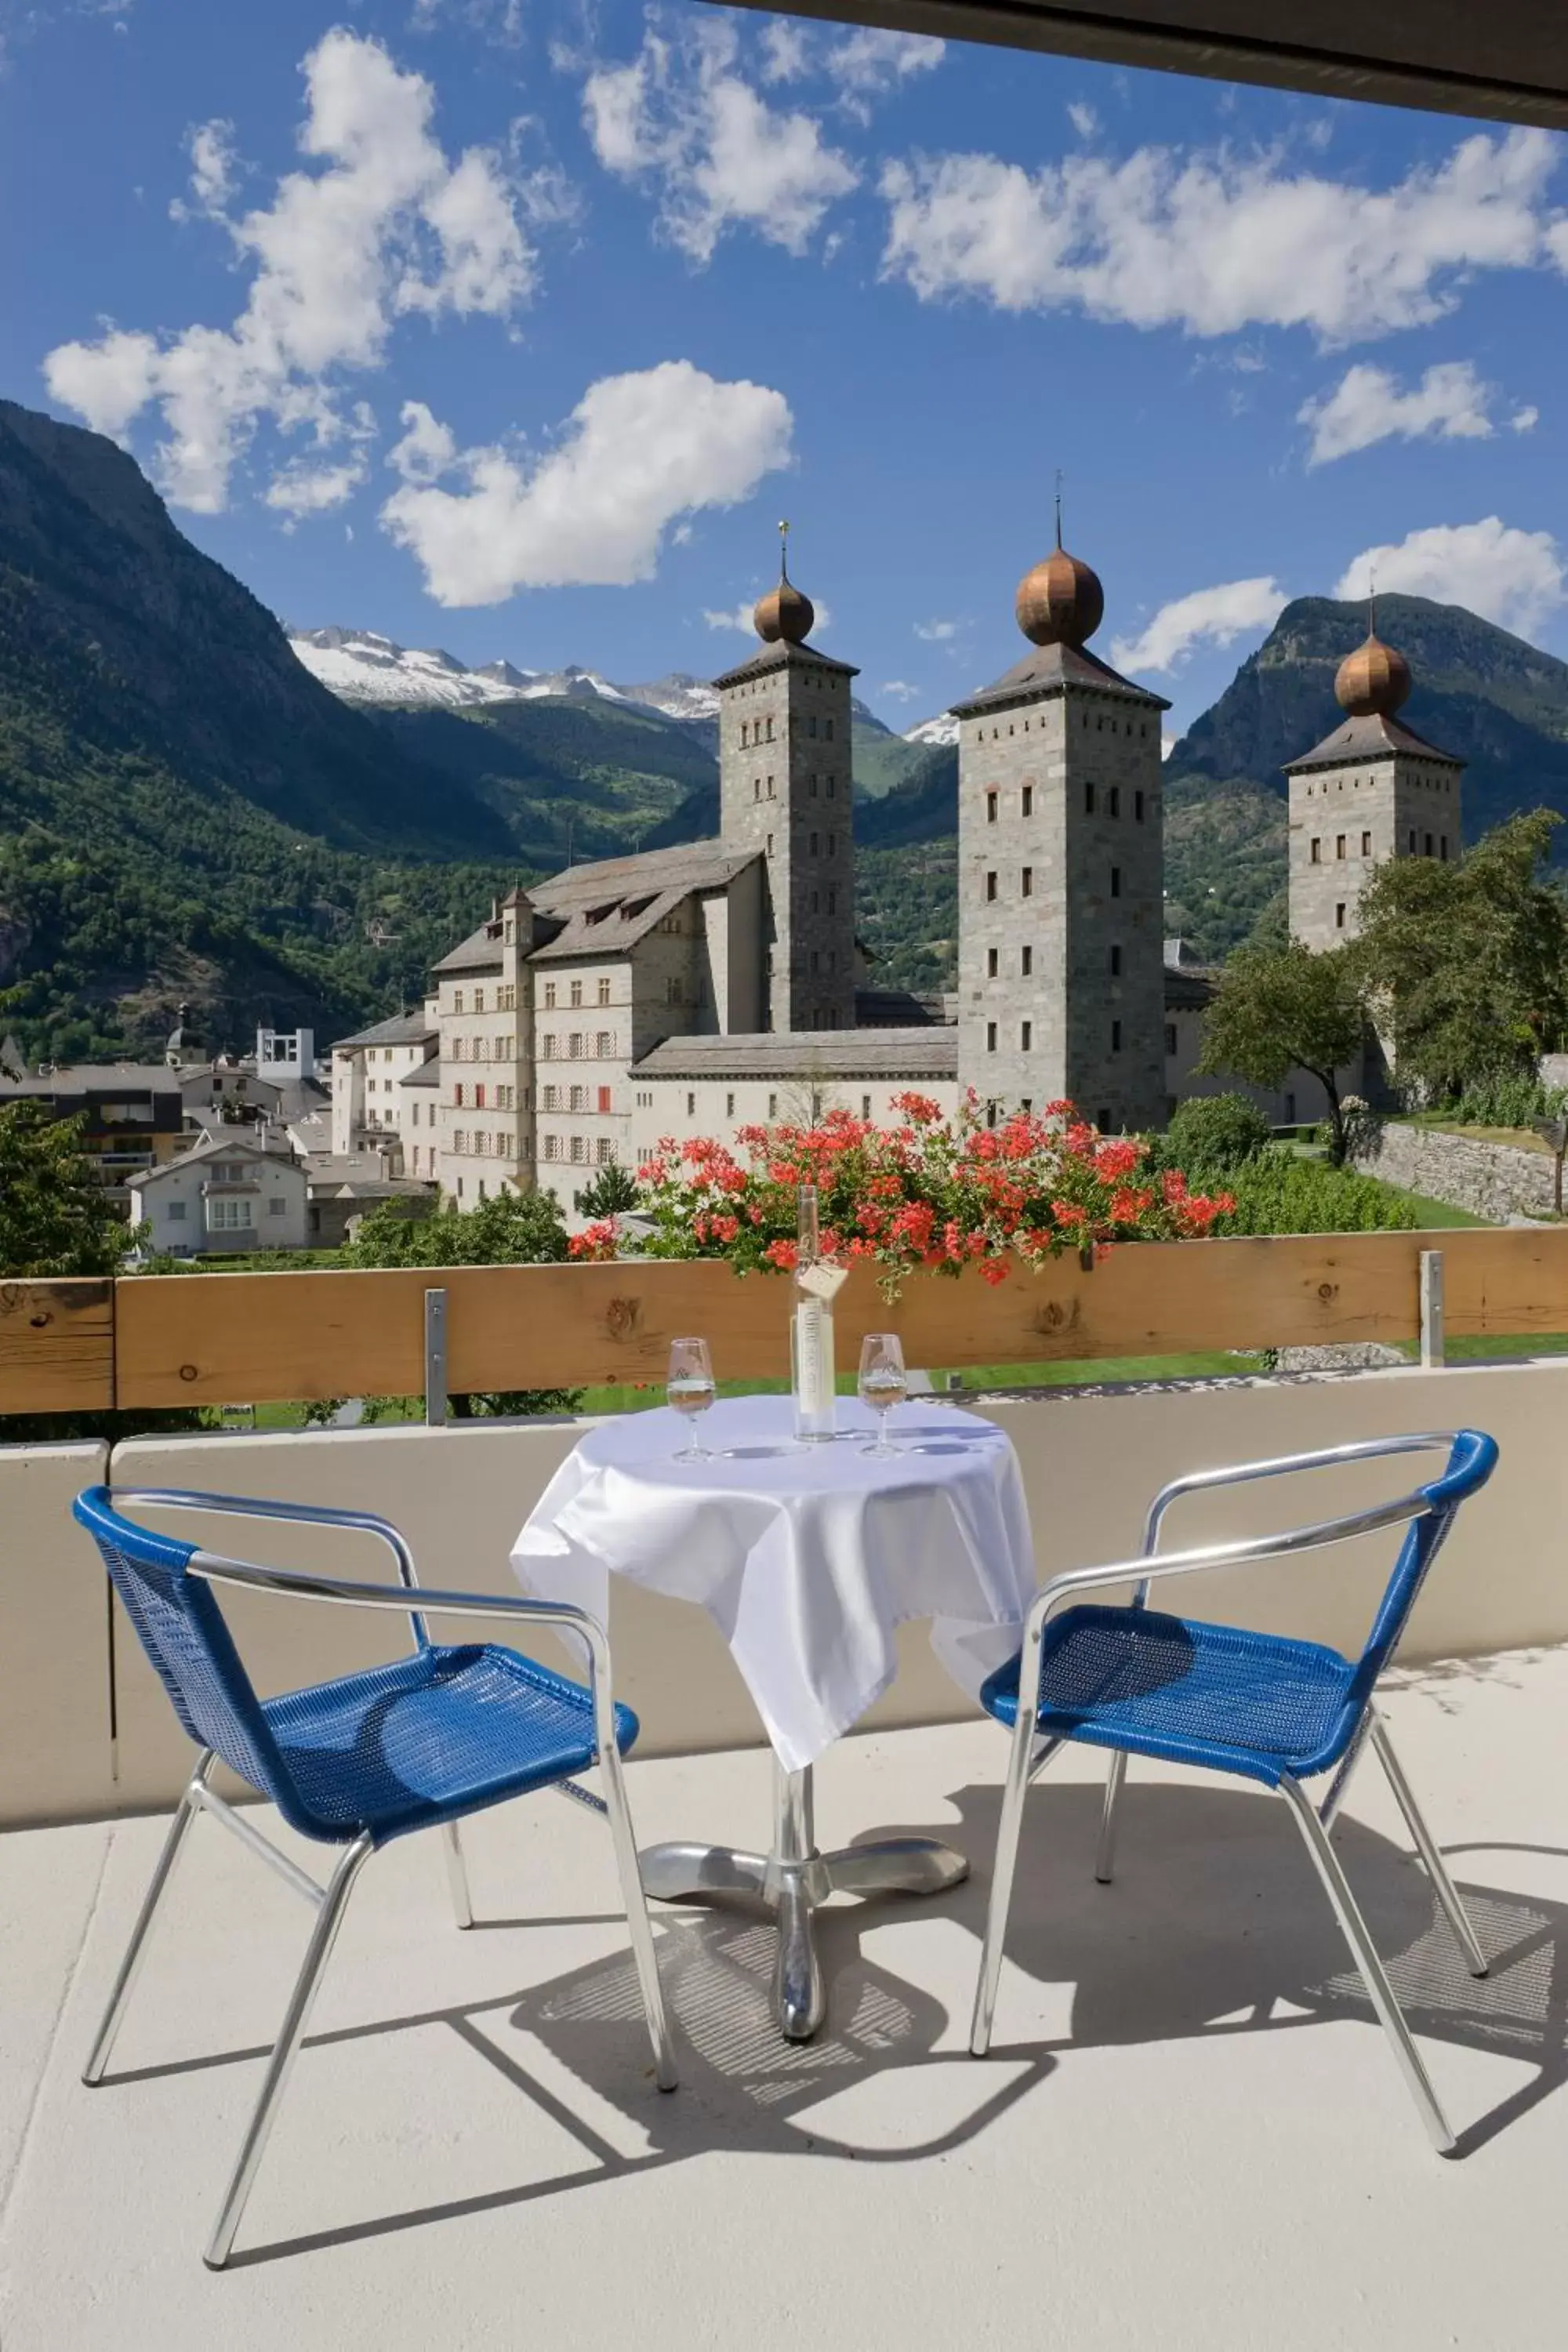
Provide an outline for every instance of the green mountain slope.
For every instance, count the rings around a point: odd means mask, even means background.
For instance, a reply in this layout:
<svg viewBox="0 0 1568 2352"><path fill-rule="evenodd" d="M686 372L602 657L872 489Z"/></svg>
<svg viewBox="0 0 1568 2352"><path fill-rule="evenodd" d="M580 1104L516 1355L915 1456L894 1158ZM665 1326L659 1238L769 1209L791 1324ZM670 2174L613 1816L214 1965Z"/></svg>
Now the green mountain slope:
<svg viewBox="0 0 1568 2352"><path fill-rule="evenodd" d="M425 961L480 909L490 876L516 863L509 829L484 800L403 752L309 677L275 622L239 583L183 539L132 460L107 440L0 403L0 1017L29 1053L64 1057L144 1051L163 1039L180 998L192 1000L208 1034L223 1045L245 1042L258 1021L307 1021L325 1032L386 1012L423 986Z"/></svg>

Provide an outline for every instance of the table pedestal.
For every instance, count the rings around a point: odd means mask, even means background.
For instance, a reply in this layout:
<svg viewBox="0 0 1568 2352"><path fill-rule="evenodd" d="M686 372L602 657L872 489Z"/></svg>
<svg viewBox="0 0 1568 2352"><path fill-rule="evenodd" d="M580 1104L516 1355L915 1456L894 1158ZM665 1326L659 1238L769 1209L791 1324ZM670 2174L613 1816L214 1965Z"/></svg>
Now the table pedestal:
<svg viewBox="0 0 1568 2352"><path fill-rule="evenodd" d="M826 1999L811 1921L814 1910L835 1891L869 1896L889 1894L931 1895L962 1882L969 1867L963 1855L934 1840L907 1837L853 1846L825 1854L816 1852L814 1834L812 1768L787 1773L775 1760L773 1850L765 1855L701 1843L668 1843L645 1849L639 1857L643 1883L648 1895L666 1901L746 1896L765 1903L775 1914L779 1931L773 1997L782 2032L790 2041L808 2041L823 2021Z"/></svg>

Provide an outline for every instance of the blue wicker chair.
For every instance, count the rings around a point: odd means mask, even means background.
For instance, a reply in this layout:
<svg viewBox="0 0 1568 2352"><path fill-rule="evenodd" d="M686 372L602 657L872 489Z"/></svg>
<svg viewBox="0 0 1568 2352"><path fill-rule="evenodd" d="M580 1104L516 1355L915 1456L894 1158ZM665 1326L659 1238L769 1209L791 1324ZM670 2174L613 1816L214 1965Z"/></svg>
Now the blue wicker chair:
<svg viewBox="0 0 1568 2352"><path fill-rule="evenodd" d="M1475 1976L1489 1966L1373 1705L1375 1684L1393 1656L1424 1580L1461 1503L1487 1482L1498 1457L1495 1441L1475 1431L1401 1436L1197 1474L1170 1484L1153 1500L1138 1560L1067 1572L1047 1581L1031 1606L1019 1654L991 1676L980 1695L988 1712L1013 1733L971 2038L974 2055L988 2050L1025 1798L1030 1781L1069 1739L1111 1751L1095 1876L1110 1882L1119 1801L1129 1755L1148 1756L1238 1776L1279 1791L1288 1801L1435 2146L1447 2154L1456 2144L1331 1841L1331 1826L1365 1744L1375 1748L1443 1911ZM1146 1605L1152 1581L1236 1563L1288 1557L1403 1524L1408 1528L1362 1654L1353 1662L1320 1644L1161 1614ZM1177 1496L1247 1481L1441 1448L1448 1456L1441 1475L1399 1499L1287 1532L1159 1555L1162 1520ZM1131 1607L1081 1601L1079 1595L1135 1582ZM1317 1806L1301 1784L1332 1774Z"/></svg>
<svg viewBox="0 0 1568 2352"><path fill-rule="evenodd" d="M528 1600L419 1589L410 1549L392 1524L370 1515L174 1490L111 1490L97 1486L77 1497L74 1515L97 1541L111 1580L184 1728L202 1752L165 1841L83 2077L89 2085L102 2080L161 1898L196 1812L205 1811L234 1832L314 1906L317 1919L250 2125L204 2257L215 2270L226 2263L352 1889L365 1861L390 1840L428 1827L441 1830L458 1927L473 1924L458 1827L462 1817L532 1790L553 1786L608 1818L660 2088L675 2087L673 2057L619 1759L637 1736L637 1717L612 1700L608 1643L597 1623L578 1609ZM411 1622L415 1648L400 1661L260 1701L245 1671L213 1588L226 1586L403 1612ZM377 1585L244 1564L146 1528L124 1516L124 1506L196 1510L372 1534L388 1545L397 1567L397 1585ZM423 1611L542 1625L583 1643L590 1677L584 1687L502 1645L432 1643ZM221 1759L303 1836L342 1850L324 1888L212 1790L209 1776ZM604 1796L579 1788L574 1775L598 1765Z"/></svg>

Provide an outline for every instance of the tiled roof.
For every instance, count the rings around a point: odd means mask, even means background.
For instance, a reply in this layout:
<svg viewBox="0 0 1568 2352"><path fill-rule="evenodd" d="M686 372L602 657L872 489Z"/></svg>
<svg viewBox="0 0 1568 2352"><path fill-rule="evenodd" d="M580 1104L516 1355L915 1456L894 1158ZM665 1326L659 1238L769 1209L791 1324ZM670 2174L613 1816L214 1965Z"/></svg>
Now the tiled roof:
<svg viewBox="0 0 1568 2352"><path fill-rule="evenodd" d="M1287 775L1320 767L1347 764L1403 753L1437 761L1461 771L1466 761L1436 747L1397 720L1381 713L1352 714L1301 758L1284 764Z"/></svg>
<svg viewBox="0 0 1568 2352"><path fill-rule="evenodd" d="M677 1036L663 1040L633 1066L637 1077L827 1079L955 1078L957 1071L957 1028L934 1024L922 1028Z"/></svg>
<svg viewBox="0 0 1568 2352"><path fill-rule="evenodd" d="M950 707L952 714L960 718L1006 707L1042 693L1060 690L1070 685L1084 685L1133 701L1149 709L1165 710L1172 706L1162 697L1131 683L1088 651L1059 642L1033 649L992 686Z"/></svg>
<svg viewBox="0 0 1568 2352"><path fill-rule="evenodd" d="M441 1066L438 1056L431 1056L407 1073L399 1082L400 1087L437 1088L441 1083Z"/></svg>
<svg viewBox="0 0 1568 2352"><path fill-rule="evenodd" d="M180 1087L180 1073L162 1065L121 1064L103 1066L66 1066L42 1076L34 1074L16 1078L0 1076L0 1098L64 1097L93 1093L138 1092L178 1095Z"/></svg>
<svg viewBox="0 0 1568 2352"><path fill-rule="evenodd" d="M430 968L434 972L454 974L473 971L485 971L500 969L502 958L501 925L493 919L481 926Z"/></svg>
<svg viewBox="0 0 1568 2352"><path fill-rule="evenodd" d="M824 654L811 645L798 646L784 639L773 644L761 646L753 656L711 682L719 689L769 675L783 668L819 667L849 678L859 674L858 668Z"/></svg>
<svg viewBox="0 0 1568 2352"><path fill-rule="evenodd" d="M637 942L693 892L722 888L761 854L755 851L733 852L716 839L569 868L529 892L531 902L539 912L560 922L560 930L530 955L530 962L537 963L619 953Z"/></svg>
<svg viewBox="0 0 1568 2352"><path fill-rule="evenodd" d="M333 1053L370 1046L419 1044L433 1039L436 1034L421 1011L394 1016L365 1030L337 1041L331 1049Z"/></svg>

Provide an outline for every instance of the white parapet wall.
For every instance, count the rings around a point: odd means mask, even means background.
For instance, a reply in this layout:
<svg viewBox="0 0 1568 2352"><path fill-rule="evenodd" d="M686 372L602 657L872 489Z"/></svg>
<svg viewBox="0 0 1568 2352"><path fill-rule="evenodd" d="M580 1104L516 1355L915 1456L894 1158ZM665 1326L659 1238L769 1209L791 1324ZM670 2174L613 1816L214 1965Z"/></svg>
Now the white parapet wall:
<svg viewBox="0 0 1568 2352"><path fill-rule="evenodd" d="M1480 1426L1499 1438L1502 1463L1489 1488L1465 1510L1420 1599L1402 1657L1411 1663L1568 1640L1568 1565L1563 1530L1568 1491L1568 1360L1480 1369L1059 1392L991 1401L983 1407L1012 1434L1024 1468L1040 1574L1135 1554L1149 1496L1180 1471L1409 1430ZM125 1619L118 1616L112 1675L119 1739L111 1756L107 1612L98 1558L68 1518L70 1495L103 1472L101 1447L0 1448L0 1822L41 1822L167 1806L189 1770L190 1750ZM373 1509L405 1528L428 1584L511 1592L508 1556L518 1528L578 1434L580 1423L521 1423L270 1435L135 1440L115 1450L116 1483L183 1486ZM642 1753L698 1752L758 1741L755 1712L720 1635L698 1608L617 1585L610 1624L618 1692L643 1718ZM1388 1570L1393 1538L1167 1587L1166 1605L1359 1648ZM400 1620L323 1605L240 1595L225 1601L257 1686L266 1695L395 1654L405 1641ZM1397 1462L1185 1503L1169 1526L1168 1544L1276 1528L1392 1493L1419 1475L1419 1465ZM390 1581L391 1559L368 1538L182 1519L216 1549ZM973 1711L932 1658L923 1626L900 1631L900 1673L864 1727L956 1719ZM444 1638L476 1638L475 1626L435 1621Z"/></svg>

